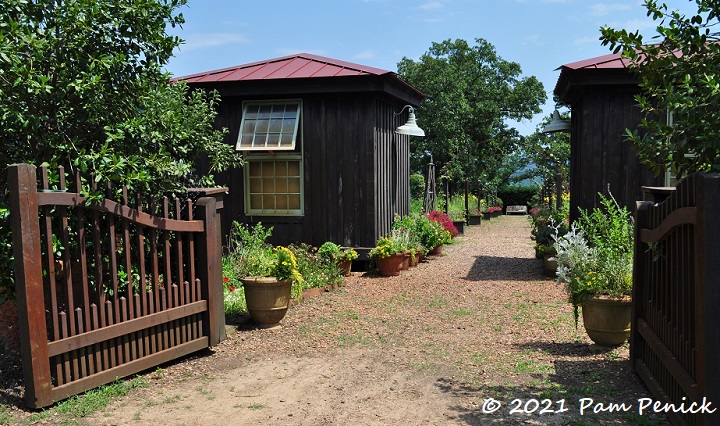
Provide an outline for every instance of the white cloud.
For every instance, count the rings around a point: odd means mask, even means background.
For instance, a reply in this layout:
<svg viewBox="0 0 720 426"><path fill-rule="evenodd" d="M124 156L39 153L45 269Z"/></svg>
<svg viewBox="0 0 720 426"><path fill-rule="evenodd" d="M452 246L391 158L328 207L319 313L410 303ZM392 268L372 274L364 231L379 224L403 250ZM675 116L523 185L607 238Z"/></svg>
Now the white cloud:
<svg viewBox="0 0 720 426"><path fill-rule="evenodd" d="M541 46L544 45L544 41L545 37L541 35L537 34L534 34L526 36L525 37L521 39L520 44L523 45Z"/></svg>
<svg viewBox="0 0 720 426"><path fill-rule="evenodd" d="M209 33L207 34L196 34L190 35L186 38L185 43L180 46L178 50L185 52L193 50L209 48L233 44L245 44L250 42L244 35L232 33Z"/></svg>
<svg viewBox="0 0 720 426"><path fill-rule="evenodd" d="M424 3L417 7L420 8L418 9L427 11L440 9L444 7L443 3L442 3L438 1L431 1Z"/></svg>
<svg viewBox="0 0 720 426"><path fill-rule="evenodd" d="M590 45L594 44L596 45L600 43L599 38L600 37L582 37L574 39L573 44L573 45L578 46Z"/></svg>
<svg viewBox="0 0 720 426"><path fill-rule="evenodd" d="M632 6L628 4L614 3L597 3L592 5L591 6L591 13L596 16L606 16L615 12L625 11L631 9Z"/></svg>
<svg viewBox="0 0 720 426"><path fill-rule="evenodd" d="M354 55L354 59L358 60L362 60L373 59L377 57L377 53L374 50L370 49L364 49Z"/></svg>

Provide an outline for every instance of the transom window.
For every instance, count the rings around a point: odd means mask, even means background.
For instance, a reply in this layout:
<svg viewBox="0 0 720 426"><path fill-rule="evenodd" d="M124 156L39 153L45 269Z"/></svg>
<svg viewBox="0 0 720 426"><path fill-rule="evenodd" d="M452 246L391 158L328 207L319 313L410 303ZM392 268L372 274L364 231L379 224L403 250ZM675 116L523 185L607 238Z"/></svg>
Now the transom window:
<svg viewBox="0 0 720 426"><path fill-rule="evenodd" d="M286 101L284 102L248 102L244 104L242 121L236 146L237 150L246 151L295 150L300 116L300 101Z"/></svg>

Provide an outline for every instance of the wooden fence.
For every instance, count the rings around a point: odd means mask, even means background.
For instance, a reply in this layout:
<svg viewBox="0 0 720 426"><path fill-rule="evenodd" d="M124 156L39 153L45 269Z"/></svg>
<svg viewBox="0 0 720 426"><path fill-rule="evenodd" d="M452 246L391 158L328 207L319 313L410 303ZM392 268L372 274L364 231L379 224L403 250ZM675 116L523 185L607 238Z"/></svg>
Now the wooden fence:
<svg viewBox="0 0 720 426"><path fill-rule="evenodd" d="M162 199L160 204L137 197L132 208L126 188L116 191L108 185L106 197L99 200L88 200L80 194L80 174L74 176L74 193L66 187L64 169L57 170L55 189L50 189L49 170L40 168L40 189L35 165L10 165L8 178L13 238L17 297L26 403L33 408L42 407L64 398L214 345L225 338L218 206L216 198L202 197L197 202ZM121 192L122 202L112 201L114 192Z"/></svg>
<svg viewBox="0 0 720 426"><path fill-rule="evenodd" d="M667 413L669 418L674 425L705 425L718 424L720 412L710 416L697 411L706 403L711 403L710 409L720 408L720 287L720 174L697 174L684 179L666 200L660 203L637 202L633 303L633 319L630 349L633 366L650 390L657 401L673 404L679 411Z"/></svg>

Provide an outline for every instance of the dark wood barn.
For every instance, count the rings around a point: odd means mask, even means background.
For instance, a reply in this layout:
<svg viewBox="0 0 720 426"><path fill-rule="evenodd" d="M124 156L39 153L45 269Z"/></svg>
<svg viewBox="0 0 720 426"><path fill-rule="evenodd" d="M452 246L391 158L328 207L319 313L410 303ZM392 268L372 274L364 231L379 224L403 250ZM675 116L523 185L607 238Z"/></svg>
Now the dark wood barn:
<svg viewBox="0 0 720 426"><path fill-rule="evenodd" d="M409 210L409 136L396 134L394 130L408 119L407 110L398 116L405 105L417 106L425 95L398 78L393 72L304 53L177 78L195 89L218 90L222 99L215 125L229 129L226 141L242 151L246 162L244 167L219 176L219 183L230 188L224 202L223 235L227 235L234 220L250 224L260 223L275 227L271 242L275 244L306 243L317 246L326 241L359 248L372 248L378 238L390 230L394 214L407 214Z"/></svg>
<svg viewBox="0 0 720 426"><path fill-rule="evenodd" d="M570 190L571 219L578 218L578 208L591 209L599 205L598 192L607 196L608 188L617 201L631 211L635 210L635 201L644 199L640 186L664 186L665 176L655 176L639 162L630 142L625 141L626 129L636 129L641 119L641 112L634 97L639 92L638 79L626 68L627 62L618 54L611 54L564 65L560 67L561 72L554 91L559 101L571 108L571 167Z"/></svg>

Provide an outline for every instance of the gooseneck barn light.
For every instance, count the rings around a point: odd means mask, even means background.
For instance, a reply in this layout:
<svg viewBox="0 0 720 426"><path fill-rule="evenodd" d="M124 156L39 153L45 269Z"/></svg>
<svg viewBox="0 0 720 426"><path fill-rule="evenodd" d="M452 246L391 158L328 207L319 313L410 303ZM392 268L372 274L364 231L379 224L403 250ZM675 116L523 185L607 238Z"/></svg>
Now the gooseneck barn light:
<svg viewBox="0 0 720 426"><path fill-rule="evenodd" d="M401 114L405 109L409 109L409 116L407 122L403 125L398 127L395 131L399 134L414 136L418 136L425 137L425 132L417 125L413 106L405 105L402 110L394 115L396 116Z"/></svg>

